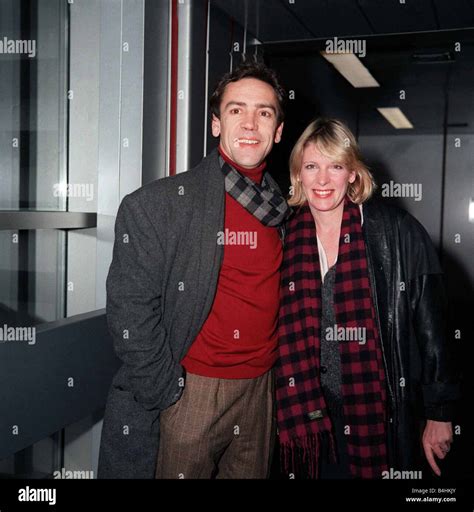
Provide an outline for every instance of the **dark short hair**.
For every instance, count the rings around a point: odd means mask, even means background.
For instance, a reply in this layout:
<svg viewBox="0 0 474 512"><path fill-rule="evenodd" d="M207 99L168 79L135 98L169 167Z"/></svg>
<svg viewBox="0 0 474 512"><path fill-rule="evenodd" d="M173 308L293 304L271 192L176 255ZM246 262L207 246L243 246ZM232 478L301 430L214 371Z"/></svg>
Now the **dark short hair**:
<svg viewBox="0 0 474 512"><path fill-rule="evenodd" d="M257 79L270 85L274 90L277 100L277 123L280 124L284 119L284 109L286 97L286 92L279 80L275 71L261 62L247 61L242 63L232 71L225 74L218 82L209 100L210 113L220 119L220 108L223 95L226 87L229 83L238 81L245 78L252 78Z"/></svg>

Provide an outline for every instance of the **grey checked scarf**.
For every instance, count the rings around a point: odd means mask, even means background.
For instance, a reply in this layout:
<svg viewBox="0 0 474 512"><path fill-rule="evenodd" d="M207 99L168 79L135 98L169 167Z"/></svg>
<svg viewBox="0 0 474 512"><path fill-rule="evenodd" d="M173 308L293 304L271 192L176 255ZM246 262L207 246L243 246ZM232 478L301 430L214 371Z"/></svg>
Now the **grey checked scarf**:
<svg viewBox="0 0 474 512"><path fill-rule="evenodd" d="M280 226L286 219L292 211L285 199L280 192L272 187L266 177L267 173L264 174L261 185L259 185L240 173L232 167L220 156L221 169L225 177L225 190L232 197L264 225L272 227Z"/></svg>

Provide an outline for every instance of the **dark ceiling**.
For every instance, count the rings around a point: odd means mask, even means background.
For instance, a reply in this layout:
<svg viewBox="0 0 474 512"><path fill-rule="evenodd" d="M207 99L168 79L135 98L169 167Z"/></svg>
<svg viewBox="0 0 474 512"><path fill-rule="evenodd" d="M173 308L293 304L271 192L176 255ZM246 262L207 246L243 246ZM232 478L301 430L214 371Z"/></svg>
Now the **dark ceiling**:
<svg viewBox="0 0 474 512"><path fill-rule="evenodd" d="M362 36L394 33L431 31L474 27L474 0L405 0L405 4L400 0L216 0L212 4L230 15L244 27L246 18L249 32L263 42L289 41L339 36Z"/></svg>
<svg viewBox="0 0 474 512"><path fill-rule="evenodd" d="M445 118L449 129L461 133L474 131L474 0L406 0L405 5L398 0L293 0L213 0L213 5L222 10L244 27L247 19L247 31L261 43L256 43L280 73L290 77L291 87L298 90L309 102L314 101L314 110L322 102L323 108L329 95L343 95L357 105L359 122L362 132L366 134L392 134L405 132L391 127L377 111L377 107L399 106L414 125L413 134L443 133ZM367 55L361 60L380 84L381 88L355 89L320 56L328 38L349 36L365 39L367 46ZM321 73L337 75L330 80L321 80ZM335 80L342 83L333 92L322 89L333 87ZM407 96L404 100L399 99L399 90L404 90ZM456 51L456 42L461 44L460 51Z"/></svg>

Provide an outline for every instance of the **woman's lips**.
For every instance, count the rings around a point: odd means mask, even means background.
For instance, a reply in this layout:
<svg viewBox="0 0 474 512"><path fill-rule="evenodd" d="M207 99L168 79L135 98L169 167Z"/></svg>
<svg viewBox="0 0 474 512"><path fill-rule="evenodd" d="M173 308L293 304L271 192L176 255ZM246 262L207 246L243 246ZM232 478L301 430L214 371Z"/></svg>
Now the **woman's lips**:
<svg viewBox="0 0 474 512"><path fill-rule="evenodd" d="M318 190L314 189L312 190L315 196L322 199L327 198L333 194L334 190Z"/></svg>

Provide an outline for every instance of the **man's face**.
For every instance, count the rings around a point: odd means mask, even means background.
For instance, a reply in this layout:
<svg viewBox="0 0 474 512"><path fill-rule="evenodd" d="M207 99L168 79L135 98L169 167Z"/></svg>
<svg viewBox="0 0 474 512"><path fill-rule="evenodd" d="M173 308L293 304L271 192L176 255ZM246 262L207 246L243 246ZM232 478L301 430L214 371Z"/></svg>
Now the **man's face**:
<svg viewBox="0 0 474 512"><path fill-rule="evenodd" d="M220 107L220 120L214 115L212 119L212 134L216 137L220 136L220 146L226 155L241 167L250 169L258 166L265 158L271 150L274 143L280 142L283 126L283 122L277 127L277 107L278 103L276 95L273 89L269 84L253 78L244 78L236 82L229 83L225 88Z"/></svg>

